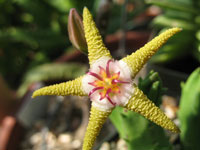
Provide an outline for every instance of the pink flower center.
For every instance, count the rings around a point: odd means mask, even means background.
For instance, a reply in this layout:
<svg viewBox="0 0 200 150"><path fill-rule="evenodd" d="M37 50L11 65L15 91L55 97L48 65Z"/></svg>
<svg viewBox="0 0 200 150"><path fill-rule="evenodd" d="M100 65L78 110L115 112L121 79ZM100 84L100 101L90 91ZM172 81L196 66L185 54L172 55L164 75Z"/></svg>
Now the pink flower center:
<svg viewBox="0 0 200 150"><path fill-rule="evenodd" d="M107 64L106 65L105 70L103 67L99 66L99 72L98 74L93 72L88 72L88 74L96 78L97 79L92 82L89 82L90 86L91 85L95 87L89 92L89 96L91 96L94 92L99 91L100 97L100 101L104 99L104 98L108 98L107 99L112 105L116 105L117 104L113 102L112 99L111 99L114 94L120 93L120 86L123 84L127 84L130 82L127 82L120 80L120 72L115 73L110 71L110 63L114 60L108 60Z"/></svg>

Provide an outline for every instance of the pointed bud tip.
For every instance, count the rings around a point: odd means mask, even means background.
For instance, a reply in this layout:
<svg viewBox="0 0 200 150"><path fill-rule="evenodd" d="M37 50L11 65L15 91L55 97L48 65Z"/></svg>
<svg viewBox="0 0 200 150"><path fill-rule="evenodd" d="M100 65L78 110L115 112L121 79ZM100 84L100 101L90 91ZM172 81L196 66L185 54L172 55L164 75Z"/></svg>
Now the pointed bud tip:
<svg viewBox="0 0 200 150"><path fill-rule="evenodd" d="M37 96L41 96L41 94L39 90L41 90L39 89L37 90L36 90L33 92L31 97L34 98L39 97Z"/></svg>
<svg viewBox="0 0 200 150"><path fill-rule="evenodd" d="M173 132L176 133L181 133L180 129L177 127L176 128Z"/></svg>
<svg viewBox="0 0 200 150"><path fill-rule="evenodd" d="M75 8L71 8L69 14L73 13L73 12L77 10Z"/></svg>
<svg viewBox="0 0 200 150"><path fill-rule="evenodd" d="M89 11L87 7L85 6L84 5L83 12Z"/></svg>
<svg viewBox="0 0 200 150"><path fill-rule="evenodd" d="M168 130L172 132L177 134L181 132L178 126L176 126L173 122L173 126L170 130L168 127Z"/></svg>
<svg viewBox="0 0 200 150"><path fill-rule="evenodd" d="M36 93L34 92L36 91L34 91L31 97L32 98L33 98L37 97Z"/></svg>
<svg viewBox="0 0 200 150"><path fill-rule="evenodd" d="M168 33L169 35L169 32L171 36L172 36L177 33L183 30L181 29L183 28L175 27L171 27L173 28L169 28L163 31L163 33Z"/></svg>
<svg viewBox="0 0 200 150"><path fill-rule="evenodd" d="M182 31L182 28L178 27L175 27L168 30L174 30L172 31L178 32Z"/></svg>
<svg viewBox="0 0 200 150"><path fill-rule="evenodd" d="M83 19L84 17L85 16L90 15L91 14L87 7L85 6L83 9Z"/></svg>

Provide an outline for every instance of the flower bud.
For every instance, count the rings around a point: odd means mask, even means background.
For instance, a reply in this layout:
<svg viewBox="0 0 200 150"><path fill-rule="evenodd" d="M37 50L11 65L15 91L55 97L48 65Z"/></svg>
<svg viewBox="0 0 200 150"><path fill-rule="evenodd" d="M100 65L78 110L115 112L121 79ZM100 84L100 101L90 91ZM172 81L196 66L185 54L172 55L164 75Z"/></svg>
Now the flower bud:
<svg viewBox="0 0 200 150"><path fill-rule="evenodd" d="M84 32L82 19L80 15L78 13L75 8L72 8L70 11L68 19L68 30L69 38L74 47L81 51L85 53L88 53L87 46L87 45Z"/></svg>

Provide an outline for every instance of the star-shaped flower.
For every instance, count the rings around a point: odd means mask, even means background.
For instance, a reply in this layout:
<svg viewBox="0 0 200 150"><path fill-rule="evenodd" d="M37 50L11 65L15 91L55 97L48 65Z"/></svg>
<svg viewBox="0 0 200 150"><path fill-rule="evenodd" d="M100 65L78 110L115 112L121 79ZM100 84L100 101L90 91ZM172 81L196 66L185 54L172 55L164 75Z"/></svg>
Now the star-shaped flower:
<svg viewBox="0 0 200 150"><path fill-rule="evenodd" d="M89 121L87 129L85 135L83 145L83 150L91 150L98 135L104 123L115 107L116 106L120 106L132 111L136 112L164 128L176 133L180 131L177 126L151 101L143 93L133 82L133 79L143 66L160 47L173 35L181 30L180 28L173 28L166 31L158 36L138 50L130 55L120 60L114 60L108 50L103 43L102 39L90 13L88 9L84 7L83 14L83 20L85 36L87 42L88 48L90 68L88 73L74 80L41 88L33 93L33 97L44 95L53 95L64 96L68 95L89 96L92 102Z"/></svg>

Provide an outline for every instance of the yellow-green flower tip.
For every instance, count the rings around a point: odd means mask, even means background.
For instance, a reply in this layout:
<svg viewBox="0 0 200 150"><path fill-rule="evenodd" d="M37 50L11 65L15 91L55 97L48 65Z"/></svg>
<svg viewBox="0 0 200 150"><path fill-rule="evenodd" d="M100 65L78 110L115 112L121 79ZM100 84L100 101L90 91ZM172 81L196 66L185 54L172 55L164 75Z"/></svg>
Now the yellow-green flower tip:
<svg viewBox="0 0 200 150"><path fill-rule="evenodd" d="M74 95L83 96L87 95L82 88L82 78L84 77L80 77L74 80L58 84L53 85L45 87L44 87L35 91L32 96L34 98L38 96L47 95L55 95L59 96Z"/></svg>
<svg viewBox="0 0 200 150"><path fill-rule="evenodd" d="M92 106L90 113L90 117L89 122L86 133L85 134L83 145L83 150L92 150L92 148L96 139L97 135L98 136L101 129L106 120L112 111L113 110L105 111L100 110L97 108Z"/></svg>
<svg viewBox="0 0 200 150"><path fill-rule="evenodd" d="M123 61L127 63L127 64L130 68L132 72L132 77L136 77L134 76L140 71L143 66L158 50L168 39L178 32L182 31L181 30L181 28L171 28L162 33L158 36L156 37L141 48L134 53L122 59Z"/></svg>
<svg viewBox="0 0 200 150"><path fill-rule="evenodd" d="M130 99L128 103L125 107L130 110L134 111L140 114L146 118L150 120L160 126L175 133L179 133L180 131L178 127L160 110L155 104L146 97L140 89L135 86L135 89L133 97Z"/></svg>
<svg viewBox="0 0 200 150"><path fill-rule="evenodd" d="M90 65L92 65L95 61L104 56L107 56L111 58L110 52L107 49L104 44L101 36L97 28L96 27L95 23L91 14L87 8L85 7L83 11L83 21L85 36L88 47L88 56Z"/></svg>

